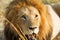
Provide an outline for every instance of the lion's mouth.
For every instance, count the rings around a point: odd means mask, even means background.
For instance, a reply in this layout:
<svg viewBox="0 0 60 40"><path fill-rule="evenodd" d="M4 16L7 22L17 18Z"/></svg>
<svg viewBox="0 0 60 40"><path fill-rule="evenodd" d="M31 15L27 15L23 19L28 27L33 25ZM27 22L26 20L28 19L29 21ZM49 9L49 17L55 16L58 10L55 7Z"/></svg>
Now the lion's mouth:
<svg viewBox="0 0 60 40"><path fill-rule="evenodd" d="M34 32L33 34L29 34L29 35L26 34L27 39L30 40L37 40L37 36Z"/></svg>

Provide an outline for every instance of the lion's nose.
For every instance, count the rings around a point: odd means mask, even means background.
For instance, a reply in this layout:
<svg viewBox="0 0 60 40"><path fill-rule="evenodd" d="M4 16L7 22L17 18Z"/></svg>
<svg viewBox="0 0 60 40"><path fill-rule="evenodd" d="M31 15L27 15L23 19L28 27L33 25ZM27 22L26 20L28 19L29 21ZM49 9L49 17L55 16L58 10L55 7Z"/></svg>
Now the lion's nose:
<svg viewBox="0 0 60 40"><path fill-rule="evenodd" d="M33 30L37 28L38 27L29 27L30 30Z"/></svg>

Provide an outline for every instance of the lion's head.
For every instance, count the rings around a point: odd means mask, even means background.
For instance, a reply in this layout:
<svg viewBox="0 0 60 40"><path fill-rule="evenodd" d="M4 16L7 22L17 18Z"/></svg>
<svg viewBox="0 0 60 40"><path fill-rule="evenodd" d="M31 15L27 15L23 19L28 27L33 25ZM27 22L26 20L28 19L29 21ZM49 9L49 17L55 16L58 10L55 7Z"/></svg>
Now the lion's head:
<svg viewBox="0 0 60 40"><path fill-rule="evenodd" d="M39 40L43 40L47 38L48 39L47 35L48 36L50 37L51 31L51 27L49 26L52 26L48 24L50 24L50 20L48 20L50 15L45 12L47 11L45 6L42 4L40 0L16 0L12 2L9 6L7 10L6 17L9 21L13 23L18 29L18 31L20 27L22 31L25 35L30 35L34 33L38 35L39 39ZM14 28L8 27L7 26L11 26L7 24L6 26L5 29L5 35L8 40L9 38L9 36L10 35L10 38L11 36L10 40L12 40L11 37L12 39L12 35L11 34L15 34L14 35L16 34L13 29ZM8 32L10 31L10 33L7 33ZM47 16L48 14L48 18ZM9 34L8 36L7 34L8 34ZM43 6L44 6L44 7L43 8Z"/></svg>
<svg viewBox="0 0 60 40"><path fill-rule="evenodd" d="M18 25L22 30L24 34L29 34L36 33L37 34L39 30L40 22L40 15L38 10L32 6L24 6L26 7L22 7L21 10L20 8L16 14L13 19L15 25L17 26Z"/></svg>

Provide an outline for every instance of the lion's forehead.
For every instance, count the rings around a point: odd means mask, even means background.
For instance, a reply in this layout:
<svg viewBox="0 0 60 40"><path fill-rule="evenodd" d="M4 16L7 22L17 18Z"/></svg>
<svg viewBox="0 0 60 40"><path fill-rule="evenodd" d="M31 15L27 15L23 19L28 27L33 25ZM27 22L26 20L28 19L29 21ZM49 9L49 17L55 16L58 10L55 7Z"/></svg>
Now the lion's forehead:
<svg viewBox="0 0 60 40"><path fill-rule="evenodd" d="M19 12L21 12L25 14L38 14L39 16L39 12L35 7L31 6L27 6L29 7L22 7Z"/></svg>

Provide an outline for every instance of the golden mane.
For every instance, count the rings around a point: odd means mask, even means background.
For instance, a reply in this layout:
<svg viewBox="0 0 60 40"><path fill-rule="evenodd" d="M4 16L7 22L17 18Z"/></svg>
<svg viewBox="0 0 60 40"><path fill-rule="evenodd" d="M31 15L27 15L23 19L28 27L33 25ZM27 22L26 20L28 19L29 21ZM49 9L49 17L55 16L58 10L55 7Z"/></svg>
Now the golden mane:
<svg viewBox="0 0 60 40"><path fill-rule="evenodd" d="M14 20L11 18L17 15L16 11L18 11L21 7L26 6L32 5L33 6L38 9L39 13L40 11L41 20L40 29L38 35L37 33L39 40L49 40L51 38L52 30L52 21L50 17L50 16L47 11L47 7L40 1L42 0L16 0L12 2L9 6L7 10L7 14L6 15L8 16L6 16L9 21L10 21ZM11 12L15 14L10 14Z"/></svg>

